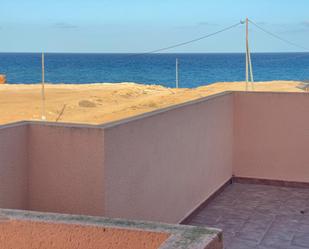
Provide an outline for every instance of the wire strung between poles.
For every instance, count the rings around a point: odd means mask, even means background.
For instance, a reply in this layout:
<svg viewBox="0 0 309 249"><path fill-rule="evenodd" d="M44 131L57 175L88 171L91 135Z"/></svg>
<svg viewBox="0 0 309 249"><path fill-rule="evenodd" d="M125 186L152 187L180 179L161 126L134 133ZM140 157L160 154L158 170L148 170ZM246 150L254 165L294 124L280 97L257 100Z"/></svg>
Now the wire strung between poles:
<svg viewBox="0 0 309 249"><path fill-rule="evenodd" d="M232 25L217 31L200 37L194 39L179 43L169 46L154 50L153 50L146 52L133 54L132 56L137 56L149 54L155 53L171 49L182 46L199 41L205 39L223 32L227 31L236 27L243 24L242 22L238 22L238 23Z"/></svg>
<svg viewBox="0 0 309 249"><path fill-rule="evenodd" d="M283 38L276 34L267 30L264 28L260 26L251 20L249 18L249 22L259 29L271 36L288 44L298 48L302 49L306 51L309 51L309 48L304 47L300 45L290 41L284 38Z"/></svg>

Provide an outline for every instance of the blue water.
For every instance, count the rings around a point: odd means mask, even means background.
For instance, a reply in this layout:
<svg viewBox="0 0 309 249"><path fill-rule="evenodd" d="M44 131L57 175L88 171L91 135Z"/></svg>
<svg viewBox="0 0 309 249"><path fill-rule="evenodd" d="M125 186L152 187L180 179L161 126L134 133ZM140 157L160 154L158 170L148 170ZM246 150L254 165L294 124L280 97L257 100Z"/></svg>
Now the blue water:
<svg viewBox="0 0 309 249"><path fill-rule="evenodd" d="M46 81L54 83L84 83L107 82L132 82L152 84L159 84L171 87L175 86L175 59L179 58L179 81L181 87L194 87L220 81L240 81L244 80L245 74L245 58L244 54L237 53L223 54L149 54L145 55L115 54L69 54L51 53L45 55ZM254 81L277 80L309 80L309 53L253 53L252 57ZM41 55L33 53L0 53L0 73L6 74L9 83L36 83L41 81Z"/></svg>

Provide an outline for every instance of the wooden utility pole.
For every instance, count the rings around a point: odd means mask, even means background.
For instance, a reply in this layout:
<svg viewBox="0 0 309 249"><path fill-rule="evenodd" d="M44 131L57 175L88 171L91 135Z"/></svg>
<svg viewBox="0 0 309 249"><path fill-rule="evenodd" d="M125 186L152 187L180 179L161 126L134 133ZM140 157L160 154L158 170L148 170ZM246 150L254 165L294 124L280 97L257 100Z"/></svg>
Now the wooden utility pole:
<svg viewBox="0 0 309 249"><path fill-rule="evenodd" d="M41 91L41 98L42 104L41 102L42 107L41 114L41 118L42 120L46 120L45 109L45 68L44 53L42 53L41 61L42 65L42 74Z"/></svg>
<svg viewBox="0 0 309 249"><path fill-rule="evenodd" d="M178 58L176 58L176 88L179 88L179 82L178 67Z"/></svg>
<svg viewBox="0 0 309 249"><path fill-rule="evenodd" d="M246 91L248 91L249 87L249 71L250 73L250 78L251 86L252 90L254 90L253 81L254 81L253 77L253 73L251 60L251 56L249 46L249 21L247 17L245 22L246 24Z"/></svg>
<svg viewBox="0 0 309 249"><path fill-rule="evenodd" d="M248 58L248 18L246 18L246 91L248 91L249 73Z"/></svg>

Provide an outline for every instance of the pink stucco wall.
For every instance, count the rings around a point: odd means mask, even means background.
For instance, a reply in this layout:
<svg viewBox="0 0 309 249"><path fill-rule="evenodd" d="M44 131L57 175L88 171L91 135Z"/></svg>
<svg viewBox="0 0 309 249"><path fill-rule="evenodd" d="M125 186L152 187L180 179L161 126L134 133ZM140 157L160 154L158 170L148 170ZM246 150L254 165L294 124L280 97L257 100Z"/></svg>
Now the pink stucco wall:
<svg viewBox="0 0 309 249"><path fill-rule="evenodd" d="M233 97L231 93L175 108L157 113L155 115L147 114L139 118L127 121L122 121L118 124L105 127L105 212L107 216L140 219L169 222L178 222L188 214L222 185L232 176L232 151L233 129Z"/></svg>
<svg viewBox="0 0 309 249"><path fill-rule="evenodd" d="M24 124L12 124L14 125L0 127L0 207L6 208L10 208L25 209L27 204L27 179L28 175L27 164L27 131L28 127Z"/></svg>
<svg viewBox="0 0 309 249"><path fill-rule="evenodd" d="M104 215L104 161L103 130L85 127L70 127L51 125L41 125L35 124L29 126L29 185L28 208L31 210L92 215Z"/></svg>
<svg viewBox="0 0 309 249"><path fill-rule="evenodd" d="M85 126L78 127L61 125L28 124L24 122L0 127L0 208L25 209L41 211L94 215L104 215L104 163L103 130L99 128L96 129Z"/></svg>
<svg viewBox="0 0 309 249"><path fill-rule="evenodd" d="M308 112L309 104L309 95L305 93L234 93L234 162L233 169L236 176L301 182L309 182L309 158L308 154L309 144L309 116Z"/></svg>

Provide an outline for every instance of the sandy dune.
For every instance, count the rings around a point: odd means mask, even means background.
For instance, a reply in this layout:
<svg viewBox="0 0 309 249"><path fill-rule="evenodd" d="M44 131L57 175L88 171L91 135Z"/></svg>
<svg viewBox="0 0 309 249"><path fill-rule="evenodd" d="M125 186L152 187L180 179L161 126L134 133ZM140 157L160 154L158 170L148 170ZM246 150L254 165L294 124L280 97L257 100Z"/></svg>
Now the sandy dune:
<svg viewBox="0 0 309 249"><path fill-rule="evenodd" d="M79 85L46 85L46 116L48 121L90 123L95 124L108 122L161 108L183 102L225 91L232 90L245 90L245 82L223 82L201 87L193 89L179 88L181 89L167 88L156 85L145 85L130 83L126 83L112 84L108 83ZM23 120L39 120L41 116L41 89L40 85L0 85L0 124ZM278 91L301 92L304 91L296 87L301 83L293 81L275 81L271 82L261 82L255 83L255 91Z"/></svg>

